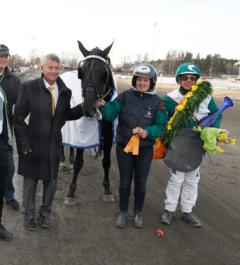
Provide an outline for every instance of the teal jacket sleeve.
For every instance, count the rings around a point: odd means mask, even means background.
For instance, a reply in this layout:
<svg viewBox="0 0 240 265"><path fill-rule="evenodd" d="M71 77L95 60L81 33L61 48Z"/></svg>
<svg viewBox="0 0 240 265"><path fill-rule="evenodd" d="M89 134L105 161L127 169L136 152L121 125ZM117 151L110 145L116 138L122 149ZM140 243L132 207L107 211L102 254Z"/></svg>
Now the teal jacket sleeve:
<svg viewBox="0 0 240 265"><path fill-rule="evenodd" d="M165 109L169 120L172 117L175 111L176 105L177 107L177 102L176 102L173 100L168 96L164 96L163 95L162 100L165 106Z"/></svg>
<svg viewBox="0 0 240 265"><path fill-rule="evenodd" d="M147 139L155 141L159 136L161 136L165 128L168 121L168 116L166 112L165 107L163 103L162 102L159 109L156 113L155 117L155 121L153 125L147 126L144 128L147 132Z"/></svg>
<svg viewBox="0 0 240 265"><path fill-rule="evenodd" d="M213 100L213 97L209 103L208 108L210 112L209 115L211 115L215 113L218 109L218 107L214 99ZM222 115L219 115L214 123L211 127L213 127L220 128L222 123Z"/></svg>
<svg viewBox="0 0 240 265"><path fill-rule="evenodd" d="M108 121L112 121L117 117L120 112L122 108L122 103L119 99L118 97L111 102L106 102L104 106L100 108L100 110L103 116L103 119Z"/></svg>

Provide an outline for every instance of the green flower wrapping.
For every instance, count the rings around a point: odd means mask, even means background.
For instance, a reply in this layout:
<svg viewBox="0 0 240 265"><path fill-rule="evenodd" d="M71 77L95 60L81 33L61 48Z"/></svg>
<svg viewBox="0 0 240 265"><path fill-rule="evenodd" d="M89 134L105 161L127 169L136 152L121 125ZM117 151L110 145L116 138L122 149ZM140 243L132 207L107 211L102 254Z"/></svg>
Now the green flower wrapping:
<svg viewBox="0 0 240 265"><path fill-rule="evenodd" d="M193 85L191 90L185 95L183 99L176 108L175 112L171 119L169 121L167 125L163 134L163 144L167 147L169 147L171 141L177 134L182 128L188 127L188 125L192 118L194 112L198 110L201 103L208 96L212 94L212 86L210 82L206 81L200 81Z"/></svg>

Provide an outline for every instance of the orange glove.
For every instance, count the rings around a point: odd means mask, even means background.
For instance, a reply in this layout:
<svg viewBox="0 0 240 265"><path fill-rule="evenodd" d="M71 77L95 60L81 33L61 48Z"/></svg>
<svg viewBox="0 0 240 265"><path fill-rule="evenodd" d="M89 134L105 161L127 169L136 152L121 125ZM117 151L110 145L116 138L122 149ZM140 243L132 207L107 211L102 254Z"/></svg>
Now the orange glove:
<svg viewBox="0 0 240 265"><path fill-rule="evenodd" d="M128 143L124 149L124 150L126 153L130 153L130 151L133 155L137 155L139 154L139 150L140 138L138 135L133 135L130 139Z"/></svg>
<svg viewBox="0 0 240 265"><path fill-rule="evenodd" d="M155 159L163 159L165 157L166 153L166 151L167 151L165 146L163 144L160 137L158 137L155 143L154 147L153 156L152 158Z"/></svg>

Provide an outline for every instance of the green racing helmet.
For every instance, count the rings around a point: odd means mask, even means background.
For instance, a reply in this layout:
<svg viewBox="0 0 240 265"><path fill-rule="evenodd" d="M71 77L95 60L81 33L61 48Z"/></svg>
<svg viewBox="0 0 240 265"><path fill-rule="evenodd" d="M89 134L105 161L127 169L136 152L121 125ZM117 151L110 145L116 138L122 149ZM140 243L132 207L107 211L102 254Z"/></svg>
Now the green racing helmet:
<svg viewBox="0 0 240 265"><path fill-rule="evenodd" d="M184 74L193 74L197 75L197 78L200 78L201 72L200 68L196 65L192 63L188 62L189 63L184 63L179 66L176 71L175 78L176 76L176 82L179 83L180 81L180 76Z"/></svg>

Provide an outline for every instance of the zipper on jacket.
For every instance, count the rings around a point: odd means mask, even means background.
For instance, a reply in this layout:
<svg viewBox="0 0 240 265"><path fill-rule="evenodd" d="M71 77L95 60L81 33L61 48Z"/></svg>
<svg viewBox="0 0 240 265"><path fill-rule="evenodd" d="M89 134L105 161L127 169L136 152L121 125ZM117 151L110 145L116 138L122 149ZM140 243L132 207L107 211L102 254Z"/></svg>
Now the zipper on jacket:
<svg viewBox="0 0 240 265"><path fill-rule="evenodd" d="M137 115L136 124L135 122L136 126L139 126L139 121L141 113L140 111L141 111L142 100L143 94L142 92L140 95L140 98L138 106L138 117Z"/></svg>

